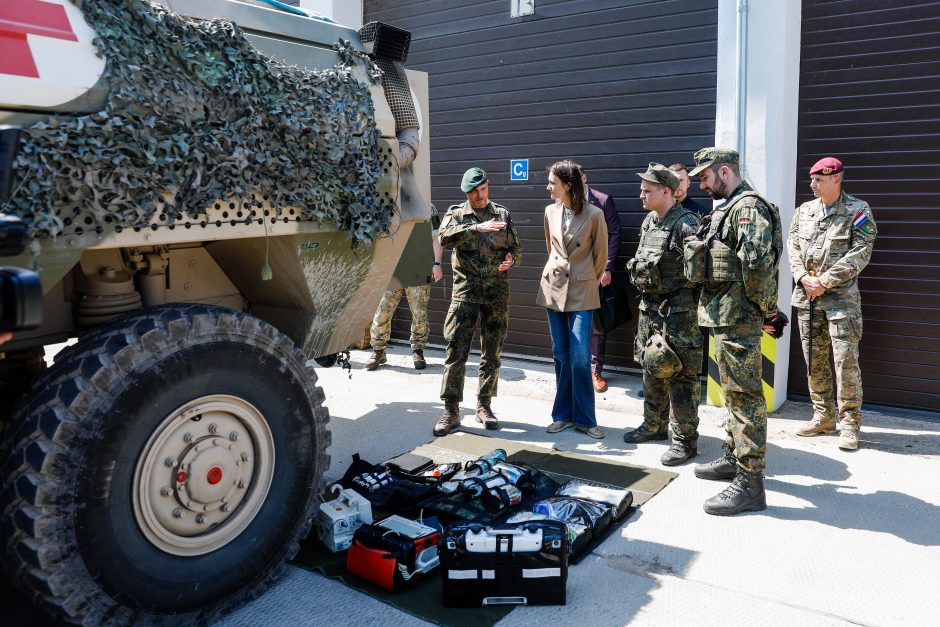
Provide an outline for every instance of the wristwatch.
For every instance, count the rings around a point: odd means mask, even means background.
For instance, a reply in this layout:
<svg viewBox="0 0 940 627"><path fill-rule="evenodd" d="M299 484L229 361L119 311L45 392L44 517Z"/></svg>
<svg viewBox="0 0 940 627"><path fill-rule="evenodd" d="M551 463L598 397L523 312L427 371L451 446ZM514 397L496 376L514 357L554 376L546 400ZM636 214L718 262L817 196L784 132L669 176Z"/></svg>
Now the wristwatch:
<svg viewBox="0 0 940 627"><path fill-rule="evenodd" d="M434 261L432 265L435 266L441 266L442 264L442 262L438 261Z"/></svg>

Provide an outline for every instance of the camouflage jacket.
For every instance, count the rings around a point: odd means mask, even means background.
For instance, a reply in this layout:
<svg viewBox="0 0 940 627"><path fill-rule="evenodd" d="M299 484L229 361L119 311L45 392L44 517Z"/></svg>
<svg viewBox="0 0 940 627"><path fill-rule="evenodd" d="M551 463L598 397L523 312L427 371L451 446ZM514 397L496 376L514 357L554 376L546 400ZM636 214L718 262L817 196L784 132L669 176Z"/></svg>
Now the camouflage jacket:
<svg viewBox="0 0 940 627"><path fill-rule="evenodd" d="M740 277L732 280L714 280L709 268L709 278L703 283L698 310L699 325L708 327L731 326L746 324L758 325L767 317L774 315L777 310L778 274L779 258L782 253L782 236L776 211L755 195L737 198L745 192L754 192L749 184L743 181L727 200L713 209L699 233L702 240L715 236L709 252L710 258L716 257L720 246L725 246L733 266L731 274Z"/></svg>
<svg viewBox="0 0 940 627"><path fill-rule="evenodd" d="M508 303L509 291L509 272L499 272L498 267L504 260L507 253L513 253L513 265L521 264L521 246L509 212L505 207L492 202L488 202L482 221L467 201L450 207L442 219L440 229L440 242L443 248L452 250L453 285L452 300L477 303ZM483 233L473 230L476 225L492 218L507 222L507 229L494 233Z"/></svg>
<svg viewBox="0 0 940 627"><path fill-rule="evenodd" d="M808 308L809 303L800 280L810 271L815 271L827 291L815 301L822 310L833 310L848 306L861 305L857 277L869 262L877 232L877 228L868 204L842 191L836 204L828 209L818 197L797 207L790 226L787 244L791 269L795 283L791 304L798 308Z"/></svg>

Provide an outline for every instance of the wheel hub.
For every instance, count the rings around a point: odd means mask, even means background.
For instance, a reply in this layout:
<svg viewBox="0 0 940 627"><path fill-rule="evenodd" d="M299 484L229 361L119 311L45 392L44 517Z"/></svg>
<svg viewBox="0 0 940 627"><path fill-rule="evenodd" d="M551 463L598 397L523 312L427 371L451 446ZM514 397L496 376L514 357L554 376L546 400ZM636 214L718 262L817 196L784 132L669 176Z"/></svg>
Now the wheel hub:
<svg viewBox="0 0 940 627"><path fill-rule="evenodd" d="M194 400L178 408L159 424L148 441L135 469L134 512L141 531L158 548L175 555L200 555L217 549L234 539L251 522L263 503L273 477L274 447L270 430L265 419L255 407L243 400L233 396L213 395Z"/></svg>

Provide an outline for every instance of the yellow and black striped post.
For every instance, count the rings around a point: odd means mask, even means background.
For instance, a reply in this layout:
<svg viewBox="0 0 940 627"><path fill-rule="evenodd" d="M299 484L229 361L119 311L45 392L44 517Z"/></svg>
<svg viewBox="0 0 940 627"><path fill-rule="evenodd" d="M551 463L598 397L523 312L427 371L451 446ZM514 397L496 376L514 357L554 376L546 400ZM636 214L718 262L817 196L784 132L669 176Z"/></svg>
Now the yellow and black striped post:
<svg viewBox="0 0 940 627"><path fill-rule="evenodd" d="M777 340L764 332L761 341L762 363L762 385L768 412L774 411L774 381L776 358L776 350ZM708 365L706 395L708 404L721 407L725 405L724 396L721 387L718 366L715 356L715 342L713 330L709 330L708 340Z"/></svg>

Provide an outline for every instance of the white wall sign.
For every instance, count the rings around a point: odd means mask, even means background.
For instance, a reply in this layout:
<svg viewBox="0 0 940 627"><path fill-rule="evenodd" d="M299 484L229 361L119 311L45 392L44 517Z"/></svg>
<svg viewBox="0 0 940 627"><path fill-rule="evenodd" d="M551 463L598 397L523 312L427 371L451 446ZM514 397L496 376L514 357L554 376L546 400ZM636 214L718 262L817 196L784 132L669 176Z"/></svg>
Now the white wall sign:
<svg viewBox="0 0 940 627"><path fill-rule="evenodd" d="M534 6L535 0L511 0L511 17L513 18L535 14Z"/></svg>

